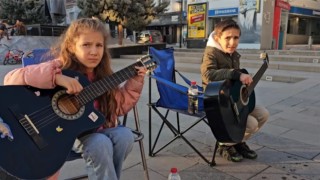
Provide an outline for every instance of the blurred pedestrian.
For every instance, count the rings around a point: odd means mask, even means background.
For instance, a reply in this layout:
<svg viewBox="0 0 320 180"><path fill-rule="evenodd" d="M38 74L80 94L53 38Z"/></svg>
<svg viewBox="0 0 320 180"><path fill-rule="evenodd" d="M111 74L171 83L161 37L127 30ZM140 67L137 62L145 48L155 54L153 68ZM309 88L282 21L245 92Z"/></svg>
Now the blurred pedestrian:
<svg viewBox="0 0 320 180"><path fill-rule="evenodd" d="M27 33L25 24L20 20L16 20L16 22L14 26L14 29L12 30L13 32L12 34L20 36L21 35L26 35Z"/></svg>
<svg viewBox="0 0 320 180"><path fill-rule="evenodd" d="M0 41L5 35L7 38L7 40L11 40L9 37L8 28L7 27L8 25L6 20L4 20L0 22Z"/></svg>

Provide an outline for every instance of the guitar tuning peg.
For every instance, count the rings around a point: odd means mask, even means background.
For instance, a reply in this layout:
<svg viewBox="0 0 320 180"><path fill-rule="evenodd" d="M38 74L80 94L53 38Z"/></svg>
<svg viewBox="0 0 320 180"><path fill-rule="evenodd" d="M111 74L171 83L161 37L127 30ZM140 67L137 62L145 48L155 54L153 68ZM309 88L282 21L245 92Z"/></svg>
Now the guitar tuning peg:
<svg viewBox="0 0 320 180"><path fill-rule="evenodd" d="M265 59L267 57L267 53L264 52L260 54L260 59Z"/></svg>

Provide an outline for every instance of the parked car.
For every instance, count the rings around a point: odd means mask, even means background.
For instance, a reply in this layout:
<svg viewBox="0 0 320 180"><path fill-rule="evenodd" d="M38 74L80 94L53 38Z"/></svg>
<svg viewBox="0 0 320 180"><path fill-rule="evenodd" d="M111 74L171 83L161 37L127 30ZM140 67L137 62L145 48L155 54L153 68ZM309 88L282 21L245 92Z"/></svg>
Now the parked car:
<svg viewBox="0 0 320 180"><path fill-rule="evenodd" d="M159 43L163 42L163 37L160 31L156 30L143 30L145 31L141 31L137 37L137 43L143 44L146 43Z"/></svg>

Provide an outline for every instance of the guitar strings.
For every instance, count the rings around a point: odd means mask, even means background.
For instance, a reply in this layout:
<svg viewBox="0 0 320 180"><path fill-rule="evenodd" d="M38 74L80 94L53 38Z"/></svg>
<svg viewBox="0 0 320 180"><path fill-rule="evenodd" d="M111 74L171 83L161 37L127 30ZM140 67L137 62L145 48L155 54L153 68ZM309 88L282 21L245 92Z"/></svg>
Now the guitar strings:
<svg viewBox="0 0 320 180"><path fill-rule="evenodd" d="M62 118L56 114L53 110L51 105L48 105L28 115L28 117L34 122L32 122L37 128L39 130L56 121L56 120ZM91 95L89 91L83 91L84 100L81 96L70 96L66 96L68 104L73 106L75 105L69 101L76 101L80 103L81 104L85 104L86 100L85 99L87 97L91 98ZM98 90L102 88L107 88L111 89L113 87L110 87L108 83L105 84L109 87L104 87L99 84L93 84L93 86L88 86L87 89L91 90L95 93L99 93ZM109 83L111 82L112 86L114 87L118 85L116 82L123 79L119 78L121 77L114 76L116 77L109 76ZM133 65L128 67L129 68L134 71L123 71L125 75L129 77L135 75L136 75L136 70ZM29 132L33 130L33 128L30 123L26 122L28 121L23 121L22 124L26 129ZM118 74L123 75L122 72ZM107 79L103 80L107 82ZM65 108L65 105L63 105L63 108ZM96 88L92 87L95 86Z"/></svg>
<svg viewBox="0 0 320 180"><path fill-rule="evenodd" d="M59 116L55 113L51 107L52 106L49 106L48 111L44 112L44 115L42 117L45 117L41 119L40 119L36 122L35 122L37 125L39 129L41 129L45 127L55 121L55 120L60 118L60 116ZM69 96L65 98L70 99L70 101L74 101L72 100L76 99L75 96ZM66 105L63 105L63 107L61 107L66 109L66 106L70 106L71 103L70 103ZM36 118L38 117L32 116L32 118ZM40 113L40 118L41 116L41 115ZM68 100L67 102L69 102Z"/></svg>

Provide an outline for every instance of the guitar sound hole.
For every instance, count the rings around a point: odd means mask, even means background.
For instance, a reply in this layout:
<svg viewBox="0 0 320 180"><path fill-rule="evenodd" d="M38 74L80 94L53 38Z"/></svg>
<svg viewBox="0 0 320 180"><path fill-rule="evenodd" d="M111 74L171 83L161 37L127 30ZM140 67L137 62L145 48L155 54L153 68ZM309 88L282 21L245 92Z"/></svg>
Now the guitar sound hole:
<svg viewBox="0 0 320 180"><path fill-rule="evenodd" d="M241 101L244 103L242 104L247 104L249 99L247 88L243 87L242 89L241 87Z"/></svg>
<svg viewBox="0 0 320 180"><path fill-rule="evenodd" d="M61 95L57 102L57 105L60 111L67 115L71 115L75 114L79 111L80 107L80 105L77 99L73 95L63 94L65 95Z"/></svg>

